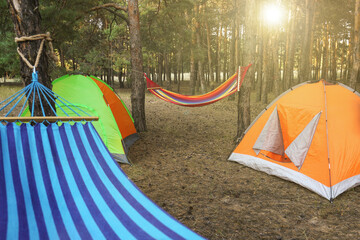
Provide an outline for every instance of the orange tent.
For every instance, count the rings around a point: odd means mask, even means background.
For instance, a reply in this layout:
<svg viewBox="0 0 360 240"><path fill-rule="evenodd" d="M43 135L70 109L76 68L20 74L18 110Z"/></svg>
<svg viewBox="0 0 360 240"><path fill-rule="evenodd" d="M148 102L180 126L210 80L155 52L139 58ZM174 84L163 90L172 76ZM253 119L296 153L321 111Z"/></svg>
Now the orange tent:
<svg viewBox="0 0 360 240"><path fill-rule="evenodd" d="M340 84L331 84L323 80L316 83L303 83L287 91L272 102L254 121L246 131L243 139L228 159L247 166L294 182L317 193L331 201L340 194L347 190L360 184L360 94L344 85Z"/></svg>
<svg viewBox="0 0 360 240"><path fill-rule="evenodd" d="M131 146L135 141L139 139L139 135L137 133L135 128L133 119L125 104L117 94L113 90L113 89L104 82L98 78L94 76L89 76L98 86L103 93L103 97L105 101L110 108L112 112L123 139L124 139L125 145L127 147ZM127 148L124 149L127 150Z"/></svg>

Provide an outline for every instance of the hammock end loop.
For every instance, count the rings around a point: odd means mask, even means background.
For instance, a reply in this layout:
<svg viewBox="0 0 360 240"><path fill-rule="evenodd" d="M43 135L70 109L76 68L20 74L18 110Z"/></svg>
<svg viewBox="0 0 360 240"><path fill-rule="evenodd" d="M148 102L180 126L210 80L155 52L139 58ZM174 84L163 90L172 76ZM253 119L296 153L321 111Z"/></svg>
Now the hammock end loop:
<svg viewBox="0 0 360 240"><path fill-rule="evenodd" d="M32 82L38 82L38 74L36 70L35 71L35 66L33 69L32 78Z"/></svg>

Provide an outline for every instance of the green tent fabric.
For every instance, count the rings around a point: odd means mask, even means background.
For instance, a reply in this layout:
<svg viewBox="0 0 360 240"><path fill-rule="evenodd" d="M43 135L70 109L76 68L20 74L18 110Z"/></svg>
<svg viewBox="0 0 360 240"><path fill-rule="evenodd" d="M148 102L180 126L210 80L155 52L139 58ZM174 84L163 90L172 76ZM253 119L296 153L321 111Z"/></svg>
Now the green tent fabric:
<svg viewBox="0 0 360 240"><path fill-rule="evenodd" d="M98 121L93 122L94 127L107 147L109 151L118 162L125 163L129 163L128 157L125 155L130 144L125 143L120 130L118 126L113 113L106 98L98 85L95 81L100 81L107 87L112 90L108 85L101 80L93 76L77 75L66 75L57 79L52 82L53 87L52 91L66 99L74 106L91 115L99 117ZM126 112L131 123L133 126L133 120L128 110L122 100L119 99L122 108L124 108L123 112ZM131 144L139 138L136 132L131 137ZM76 116L69 109L63 108L69 116ZM66 116L62 111L57 110L57 114L60 116ZM59 102L60 107L63 105Z"/></svg>

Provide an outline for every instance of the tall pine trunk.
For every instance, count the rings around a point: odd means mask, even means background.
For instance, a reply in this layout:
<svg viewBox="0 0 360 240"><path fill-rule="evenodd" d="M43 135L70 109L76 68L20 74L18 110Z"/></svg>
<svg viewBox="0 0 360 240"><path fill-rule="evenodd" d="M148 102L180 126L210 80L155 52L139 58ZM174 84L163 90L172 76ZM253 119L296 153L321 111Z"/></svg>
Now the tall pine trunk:
<svg viewBox="0 0 360 240"><path fill-rule="evenodd" d="M206 32L207 39L207 43L208 61L208 65L210 78L209 80L212 84L214 80L214 78L212 64L212 58L211 43L210 34L211 36L209 25L207 21L208 20L205 20Z"/></svg>
<svg viewBox="0 0 360 240"><path fill-rule="evenodd" d="M197 86L200 86L201 88L201 93L203 93L203 94L207 91L206 86L204 75L203 61L201 56L197 56L197 63L198 71ZM200 24L200 20L201 16L200 15L201 7L198 5L196 5L196 15L197 17L195 25L195 29L196 41L197 49L201 51L202 47L202 42Z"/></svg>
<svg viewBox="0 0 360 240"><path fill-rule="evenodd" d="M289 89L293 84L294 59L295 51L295 34L294 32L297 13L297 5L295 0L291 0L291 16L289 24L288 22L288 27L286 45L286 53L284 67L284 77L285 89Z"/></svg>
<svg viewBox="0 0 360 240"><path fill-rule="evenodd" d="M195 91L196 75L195 57L194 49L195 47L195 34L194 29L193 27L192 36L192 46L190 50L190 93L188 94L193 95L195 95Z"/></svg>
<svg viewBox="0 0 360 240"><path fill-rule="evenodd" d="M216 56L215 64L216 66L216 82L220 82L220 63L221 65L220 56L221 48L221 44L222 28L220 23L219 26L217 34L218 34L217 39Z"/></svg>
<svg viewBox="0 0 360 240"><path fill-rule="evenodd" d="M350 33L349 45L348 46L347 52L346 56L347 55L345 75L345 83L349 85L350 80L351 76L350 77L351 73L352 63L353 57L352 52L353 52L352 48L353 44L353 36L354 34L352 30Z"/></svg>
<svg viewBox="0 0 360 240"><path fill-rule="evenodd" d="M237 67L235 65L236 52L237 36L236 16L236 14L234 14L234 16L231 20L231 33L230 52L230 58L229 71L231 76L234 73L232 72L236 72ZM233 0L233 11L236 12L236 0Z"/></svg>
<svg viewBox="0 0 360 240"><path fill-rule="evenodd" d="M315 70L314 79L317 80L315 81L320 80L320 76L321 76L320 72L321 66L321 39L318 38L316 41L316 47L315 64Z"/></svg>
<svg viewBox="0 0 360 240"><path fill-rule="evenodd" d="M224 82L227 78L227 71L228 65L227 67L228 51L228 42L227 37L228 39L227 33L228 29L225 25L224 32L225 34L223 39L224 43L223 46L224 44L224 55L223 60L224 58L223 63L223 80Z"/></svg>
<svg viewBox="0 0 360 240"><path fill-rule="evenodd" d="M257 30L257 36L258 34L257 42L257 46L258 46L256 51L257 55L256 62L256 72L256 83L254 89L255 91L256 89L256 102L260 102L261 100L261 93L263 78L263 36L262 31L263 33L263 27L261 23Z"/></svg>
<svg viewBox="0 0 360 240"><path fill-rule="evenodd" d="M250 101L251 85L254 80L255 67L250 67L248 72L240 89L238 100L238 113L237 136L237 140L241 140L247 127L251 124L250 105ZM256 36L255 31L256 33L255 21L256 3L252 0L246 0L245 28L244 49L244 65L255 62Z"/></svg>
<svg viewBox="0 0 360 240"><path fill-rule="evenodd" d="M166 85L169 90L171 90L172 84L171 73L170 58L170 54L169 54L165 52L164 53L164 66L165 76L165 80L167 81Z"/></svg>
<svg viewBox="0 0 360 240"><path fill-rule="evenodd" d="M328 77L328 57L329 39L329 23L326 23L324 26L323 30L324 32L323 41L322 58L322 63L321 78L325 80L329 80L327 79Z"/></svg>
<svg viewBox="0 0 360 240"><path fill-rule="evenodd" d="M332 45L331 50L332 48L331 66L331 79L332 81L336 81L337 77L337 62L338 58L337 54L338 48L337 40L335 36L333 36L332 41Z"/></svg>
<svg viewBox="0 0 360 240"><path fill-rule="evenodd" d="M182 61L182 55L181 51L178 51L176 55L176 59L177 71L177 92L180 93L181 79L181 75L182 71L181 67Z"/></svg>
<svg viewBox="0 0 360 240"><path fill-rule="evenodd" d="M132 70L131 68L132 88L131 98L132 110L132 115L134 119L134 123L135 127L138 132L142 132L147 130L145 115L145 83L143 75L143 63L141 42L140 31L139 12L138 5L138 0L128 0L128 10L129 24L130 46L131 62Z"/></svg>
<svg viewBox="0 0 360 240"><path fill-rule="evenodd" d="M238 69L238 40L239 42L238 35L238 19L239 18L235 17L232 20L232 35L231 39L230 56L230 63L229 70L230 76L234 74ZM237 15L237 0L235 0L233 1L234 9L234 16L238 16ZM234 101L235 99L235 95L232 95L228 97L229 102L230 101Z"/></svg>
<svg viewBox="0 0 360 240"><path fill-rule="evenodd" d="M276 97L277 96L282 92L281 82L281 78L279 62L279 45L278 36L279 36L278 32L274 31L276 32L273 36L272 47L272 51L273 69L274 73L273 74L274 81L274 85L273 89L275 93Z"/></svg>
<svg viewBox="0 0 360 240"><path fill-rule="evenodd" d="M158 55L158 64L157 71L158 69L157 74L157 82L161 85L162 85L162 81L163 69L163 55L164 54L160 53Z"/></svg>
<svg viewBox="0 0 360 240"><path fill-rule="evenodd" d="M39 10L39 4L38 0L16 1L18 0L7 0L8 6L14 26L15 33L18 38L26 36L30 36L38 34L44 34L41 30L41 16ZM52 86L48 66L48 58L46 54L46 49L44 45L36 71L38 72L38 81L51 90ZM42 40L37 40L33 41L29 41L19 42L18 45L20 51L31 64L34 65L37 57L40 46ZM21 59L20 64L20 68L21 77L26 86L31 83L33 70L28 67L25 62ZM43 116L39 99L35 99L34 109L29 110L33 111L35 116ZM48 104L44 104L45 116L52 116L55 115ZM29 99L29 106L32 108L32 99Z"/></svg>
<svg viewBox="0 0 360 240"><path fill-rule="evenodd" d="M300 66L299 79L300 83L301 82L309 81L311 78L311 62L312 58L311 51L312 41L311 43L312 37L312 27L314 11L315 3L317 1L311 0L306 0L305 24L305 28L302 45L302 50Z"/></svg>
<svg viewBox="0 0 360 240"><path fill-rule="evenodd" d="M355 90L356 86L356 83L358 83L360 79L360 36L359 38L360 30L360 0L356 0L355 7L355 22L354 29L353 50L353 63L351 72L350 83L350 87L354 88Z"/></svg>

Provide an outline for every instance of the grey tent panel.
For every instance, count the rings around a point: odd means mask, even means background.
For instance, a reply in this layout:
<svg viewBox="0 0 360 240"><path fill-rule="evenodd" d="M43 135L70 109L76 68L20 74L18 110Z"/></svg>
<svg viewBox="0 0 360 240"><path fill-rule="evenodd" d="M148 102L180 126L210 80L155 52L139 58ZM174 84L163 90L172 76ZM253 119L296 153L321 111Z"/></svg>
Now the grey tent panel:
<svg viewBox="0 0 360 240"><path fill-rule="evenodd" d="M261 150L265 150L276 154L283 155L284 155L284 145L280 121L277 109L277 105L274 110L270 116L263 129L255 143L253 147L253 149L257 155L258 155Z"/></svg>
<svg viewBox="0 0 360 240"><path fill-rule="evenodd" d="M287 148L285 151L286 154L289 158L299 170L300 170L302 166L312 142L313 137L321 115L320 111L307 125L304 129Z"/></svg>

